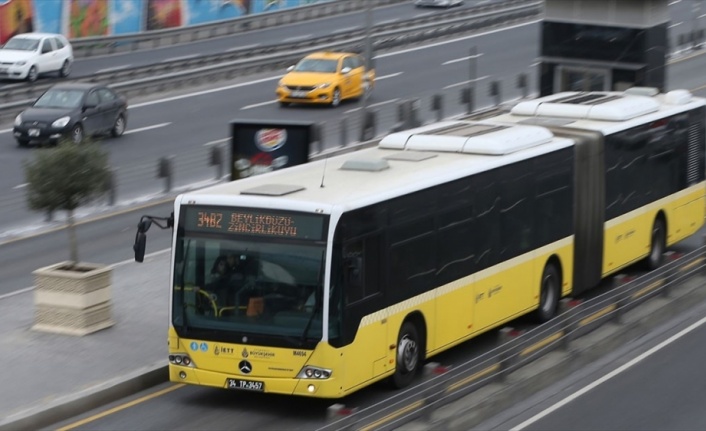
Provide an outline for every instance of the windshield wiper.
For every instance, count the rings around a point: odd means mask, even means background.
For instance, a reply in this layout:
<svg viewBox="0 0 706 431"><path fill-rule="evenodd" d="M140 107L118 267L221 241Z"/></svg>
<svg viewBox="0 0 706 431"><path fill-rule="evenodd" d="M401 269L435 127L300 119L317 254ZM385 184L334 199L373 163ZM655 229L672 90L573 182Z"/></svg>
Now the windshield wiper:
<svg viewBox="0 0 706 431"><path fill-rule="evenodd" d="M182 260L181 271L179 277L179 284L181 288L181 293L180 302L182 310L182 321L183 329L184 333L188 332L189 327L188 322L187 305L185 299L185 269L189 248L191 243L191 239L187 243L185 251L182 256L183 256Z"/></svg>
<svg viewBox="0 0 706 431"><path fill-rule="evenodd" d="M319 290L314 292L315 298L315 303L314 308L310 317L309 318L301 337L301 343L304 344L307 338L308 332L312 324L315 317L322 308L323 296L323 292L319 292L323 289L324 285L323 281L325 260L325 249L323 249L321 257L319 271L317 279L318 281ZM323 318L322 323L323 325Z"/></svg>

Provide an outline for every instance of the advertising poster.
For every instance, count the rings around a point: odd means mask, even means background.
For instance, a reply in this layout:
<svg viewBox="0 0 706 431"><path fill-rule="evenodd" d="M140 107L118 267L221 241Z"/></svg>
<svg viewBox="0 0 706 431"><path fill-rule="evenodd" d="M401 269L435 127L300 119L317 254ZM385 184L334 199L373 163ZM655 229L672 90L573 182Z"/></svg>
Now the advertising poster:
<svg viewBox="0 0 706 431"><path fill-rule="evenodd" d="M68 16L68 7L65 8L65 2L62 0L41 0L41 7L37 7L37 0L33 0L32 4L34 23L34 31L52 33L65 33L68 29L68 25L64 26L63 16Z"/></svg>
<svg viewBox="0 0 706 431"><path fill-rule="evenodd" d="M184 13L181 0L147 0L147 13L146 30L156 30L168 28L178 27L182 26L182 21Z"/></svg>
<svg viewBox="0 0 706 431"><path fill-rule="evenodd" d="M311 143L314 137L314 123L306 122L277 120L269 121L247 120L233 120L231 124L231 152L232 156L231 165L231 180L244 178L308 162Z"/></svg>
<svg viewBox="0 0 706 431"><path fill-rule="evenodd" d="M32 4L26 0L0 0L0 43L4 44L8 40L13 36L20 33L25 33L33 31L33 23Z"/></svg>
<svg viewBox="0 0 706 431"><path fill-rule="evenodd" d="M108 6L108 2L101 0L70 0L70 13L69 33L68 35L69 39L75 38L95 36L105 36L109 34Z"/></svg>
<svg viewBox="0 0 706 431"><path fill-rule="evenodd" d="M120 0L110 2L112 10L109 11L110 15L111 30L111 34L116 34L136 33L142 31L144 4L144 0Z"/></svg>
<svg viewBox="0 0 706 431"><path fill-rule="evenodd" d="M192 25L206 23L221 20L231 19L243 16L247 14L247 9L243 8L240 1L236 0L186 0L186 6L187 10L186 14L185 25Z"/></svg>

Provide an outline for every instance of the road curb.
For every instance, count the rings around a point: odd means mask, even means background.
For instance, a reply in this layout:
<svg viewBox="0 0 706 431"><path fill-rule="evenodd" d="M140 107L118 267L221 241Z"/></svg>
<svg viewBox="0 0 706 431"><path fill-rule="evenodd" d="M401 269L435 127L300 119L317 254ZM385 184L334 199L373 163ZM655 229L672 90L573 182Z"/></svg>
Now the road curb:
<svg viewBox="0 0 706 431"><path fill-rule="evenodd" d="M0 421L0 431L35 430L58 423L134 394L163 383L169 381L168 366L161 362L137 371L133 374L95 386L44 405L12 415Z"/></svg>

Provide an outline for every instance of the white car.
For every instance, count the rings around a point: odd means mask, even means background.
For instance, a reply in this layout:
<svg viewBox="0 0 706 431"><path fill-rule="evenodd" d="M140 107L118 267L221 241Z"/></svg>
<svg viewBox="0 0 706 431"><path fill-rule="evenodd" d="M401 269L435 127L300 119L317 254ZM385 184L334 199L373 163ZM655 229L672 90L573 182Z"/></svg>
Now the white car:
<svg viewBox="0 0 706 431"><path fill-rule="evenodd" d="M58 72L61 77L65 77L69 75L73 61L73 50L70 43L63 35L44 33L23 33L12 37L0 50L0 79L26 80L33 82L42 74L53 72Z"/></svg>
<svg viewBox="0 0 706 431"><path fill-rule="evenodd" d="M446 7L459 6L463 4L463 0L414 0L415 7Z"/></svg>

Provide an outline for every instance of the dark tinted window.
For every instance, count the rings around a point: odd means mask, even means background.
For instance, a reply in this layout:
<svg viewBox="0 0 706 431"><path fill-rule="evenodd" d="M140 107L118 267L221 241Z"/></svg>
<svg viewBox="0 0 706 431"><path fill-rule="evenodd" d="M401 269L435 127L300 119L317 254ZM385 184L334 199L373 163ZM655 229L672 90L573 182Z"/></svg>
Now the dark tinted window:
<svg viewBox="0 0 706 431"><path fill-rule="evenodd" d="M97 106L100 102L100 100L97 91L94 90L89 93L86 98L86 102L84 102L88 105L92 105Z"/></svg>
<svg viewBox="0 0 706 431"><path fill-rule="evenodd" d="M97 90L99 95L102 102L110 102L114 101L117 97L112 91L106 88L102 88L98 90Z"/></svg>
<svg viewBox="0 0 706 431"><path fill-rule="evenodd" d="M53 47L50 39L45 39L42 44L41 54L42 53L47 53L52 51L53 49Z"/></svg>
<svg viewBox="0 0 706 431"><path fill-rule="evenodd" d="M61 49L64 48L65 45L64 44L61 40L60 38L53 38L55 44L57 49Z"/></svg>

